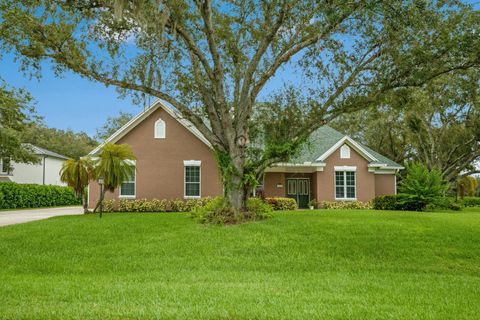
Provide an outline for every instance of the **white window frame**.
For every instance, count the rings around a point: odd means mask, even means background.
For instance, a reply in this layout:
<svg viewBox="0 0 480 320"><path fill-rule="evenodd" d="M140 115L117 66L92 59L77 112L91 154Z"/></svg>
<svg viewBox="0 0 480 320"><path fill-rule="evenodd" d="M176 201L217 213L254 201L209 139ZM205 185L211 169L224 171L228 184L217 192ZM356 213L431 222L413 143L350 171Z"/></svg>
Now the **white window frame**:
<svg viewBox="0 0 480 320"><path fill-rule="evenodd" d="M157 139L165 139L166 137L166 125L165 121L160 118L155 122L154 129L154 138ZM163 130L159 130L158 126L161 125Z"/></svg>
<svg viewBox="0 0 480 320"><path fill-rule="evenodd" d="M338 201L356 201L357 199L357 182L356 167L351 167L345 166L343 167L335 167L334 178L334 192L335 200ZM351 198L347 197L347 185L346 172L354 172L355 185L354 186L355 193L355 197ZM344 193L344 197L342 198L337 197L337 183L336 178L337 172L341 172L343 173L344 185L343 183ZM341 168L347 168L345 169L339 169Z"/></svg>
<svg viewBox="0 0 480 320"><path fill-rule="evenodd" d="M5 175L9 174L8 173L8 171L3 171L3 160L4 159L0 158L0 174Z"/></svg>
<svg viewBox="0 0 480 320"><path fill-rule="evenodd" d="M341 146L340 151L340 158L343 159L350 159L351 155L351 148L346 144L345 144Z"/></svg>
<svg viewBox="0 0 480 320"><path fill-rule="evenodd" d="M134 194L132 195L122 195L122 189L120 185L119 192L119 198L128 199L135 199L136 197L136 185L137 187L136 178L136 162L134 161L128 161L127 163L130 165L134 166L134 177L133 181L127 180L129 181L122 181L122 185L124 183L133 183L134 185Z"/></svg>
<svg viewBox="0 0 480 320"><path fill-rule="evenodd" d="M184 178L183 182L184 188L184 199L196 199L201 198L201 193L202 189L201 184L202 186L201 172L202 174L201 165L201 161L199 160L184 160L184 168L183 166ZM197 196L187 196L186 193L186 184L187 186L186 177L186 167L199 167L199 180L198 185L199 183L199 195Z"/></svg>

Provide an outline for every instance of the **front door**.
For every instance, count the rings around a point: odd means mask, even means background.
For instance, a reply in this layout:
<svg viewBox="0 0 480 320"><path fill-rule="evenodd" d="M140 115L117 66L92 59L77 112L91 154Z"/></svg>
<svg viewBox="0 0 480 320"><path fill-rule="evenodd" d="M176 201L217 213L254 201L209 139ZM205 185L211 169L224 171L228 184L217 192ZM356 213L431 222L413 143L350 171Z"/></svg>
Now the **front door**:
<svg viewBox="0 0 480 320"><path fill-rule="evenodd" d="M310 183L309 179L301 178L296 178L294 179L287 179L287 197L292 198L296 200L299 208L307 208L310 196Z"/></svg>

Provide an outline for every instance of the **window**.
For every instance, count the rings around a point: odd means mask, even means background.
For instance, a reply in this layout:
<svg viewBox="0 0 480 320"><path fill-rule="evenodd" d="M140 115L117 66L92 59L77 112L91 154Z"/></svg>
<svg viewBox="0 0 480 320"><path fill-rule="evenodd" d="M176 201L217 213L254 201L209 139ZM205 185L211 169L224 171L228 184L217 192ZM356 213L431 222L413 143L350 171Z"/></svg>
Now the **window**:
<svg viewBox="0 0 480 320"><path fill-rule="evenodd" d="M201 174L200 161L184 161L184 175L185 181L184 179L185 184L184 189L185 187L185 198L196 198L201 196L200 184Z"/></svg>
<svg viewBox="0 0 480 320"><path fill-rule="evenodd" d="M356 178L355 171L335 171L335 199L356 199Z"/></svg>
<svg viewBox="0 0 480 320"><path fill-rule="evenodd" d="M165 123L162 119L158 119L155 123L154 133L154 137L157 139L165 139L166 135L166 127Z"/></svg>
<svg viewBox="0 0 480 320"><path fill-rule="evenodd" d="M135 165L132 165L133 169L134 167L133 175L129 177L124 181L122 183L120 189L120 197L130 198L128 197L134 198L136 195L136 174Z"/></svg>
<svg viewBox="0 0 480 320"><path fill-rule="evenodd" d="M9 160L7 159L1 159L0 157L0 174L8 174Z"/></svg>
<svg viewBox="0 0 480 320"><path fill-rule="evenodd" d="M296 185L297 187L296 180L290 179L288 180L287 181L287 194L290 195L295 195L297 194Z"/></svg>
<svg viewBox="0 0 480 320"><path fill-rule="evenodd" d="M347 145L343 145L340 150L340 158L345 159L349 159L350 157L350 147Z"/></svg>

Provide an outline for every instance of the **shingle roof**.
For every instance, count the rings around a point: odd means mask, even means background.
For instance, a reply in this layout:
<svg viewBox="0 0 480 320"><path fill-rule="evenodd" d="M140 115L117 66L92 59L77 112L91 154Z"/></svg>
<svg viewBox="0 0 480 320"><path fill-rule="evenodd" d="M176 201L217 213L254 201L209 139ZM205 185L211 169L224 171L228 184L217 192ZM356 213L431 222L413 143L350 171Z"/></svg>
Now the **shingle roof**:
<svg viewBox="0 0 480 320"><path fill-rule="evenodd" d="M328 126L322 126L311 134L298 156L297 156L289 162L294 163L317 162L318 157L319 158L346 136L338 131ZM393 161L373 150L360 143L356 142L359 146L378 160L370 163L375 164L385 164L390 167L401 167L401 165Z"/></svg>
<svg viewBox="0 0 480 320"><path fill-rule="evenodd" d="M387 164L387 166L400 167L402 167L403 166L390 159L382 155L366 146L362 144L361 145L361 146L374 156L378 161L373 162L371 163L378 164Z"/></svg>
<svg viewBox="0 0 480 320"><path fill-rule="evenodd" d="M32 152L33 153L37 155L43 155L57 158L62 159L68 160L70 158L65 156L36 146L28 143L26 144L24 144L27 148L31 150Z"/></svg>
<svg viewBox="0 0 480 320"><path fill-rule="evenodd" d="M328 126L322 126L311 134L307 141L300 152L298 156L291 160L290 162L296 163L313 162L332 147L334 145L345 136L341 133L334 129Z"/></svg>

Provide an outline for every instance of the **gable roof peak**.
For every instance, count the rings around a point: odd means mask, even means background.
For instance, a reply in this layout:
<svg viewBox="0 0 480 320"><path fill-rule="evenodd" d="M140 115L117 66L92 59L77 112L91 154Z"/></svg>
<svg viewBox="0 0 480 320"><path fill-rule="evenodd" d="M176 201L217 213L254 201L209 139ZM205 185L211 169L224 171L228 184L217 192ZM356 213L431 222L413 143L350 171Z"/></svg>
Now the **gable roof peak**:
<svg viewBox="0 0 480 320"><path fill-rule="evenodd" d="M181 114L177 111L167 102L161 99L157 99L147 108L138 114L108 138L102 143L89 153L89 155L96 155L106 143L115 143L123 137L138 125L155 111L160 108L161 108L165 111L195 136L209 147L212 148L211 144L195 126L189 121L181 116Z"/></svg>

